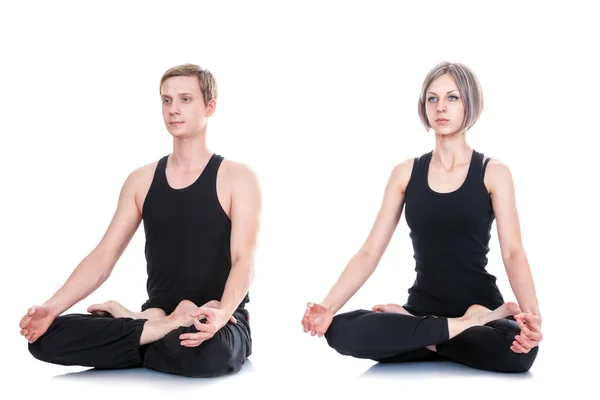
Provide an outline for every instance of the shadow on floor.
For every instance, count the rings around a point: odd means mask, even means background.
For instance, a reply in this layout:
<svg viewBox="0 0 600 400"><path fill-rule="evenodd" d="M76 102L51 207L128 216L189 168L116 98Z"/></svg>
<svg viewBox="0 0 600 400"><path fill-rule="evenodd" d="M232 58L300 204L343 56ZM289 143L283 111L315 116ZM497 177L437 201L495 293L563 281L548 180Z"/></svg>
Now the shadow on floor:
<svg viewBox="0 0 600 400"><path fill-rule="evenodd" d="M390 379L394 378L437 377L443 376L448 377L480 377L482 376L513 380L524 380L533 378L533 374L530 371L525 373L503 373L484 371L472 368L456 363L448 361L429 361L425 362L416 362L398 363L394 364L390 363L379 363L375 364L362 374L360 378L381 378Z"/></svg>
<svg viewBox="0 0 600 400"><path fill-rule="evenodd" d="M240 375L251 373L253 370L252 362L247 360L239 373L213 378L191 378L182 376L163 373L144 368L106 370L96 369L91 369L54 376L52 380L90 382L103 382L114 384L124 383L129 384L133 383L154 384L163 386L166 384L173 384L179 386L187 384L198 384L198 382L205 384L233 378Z"/></svg>

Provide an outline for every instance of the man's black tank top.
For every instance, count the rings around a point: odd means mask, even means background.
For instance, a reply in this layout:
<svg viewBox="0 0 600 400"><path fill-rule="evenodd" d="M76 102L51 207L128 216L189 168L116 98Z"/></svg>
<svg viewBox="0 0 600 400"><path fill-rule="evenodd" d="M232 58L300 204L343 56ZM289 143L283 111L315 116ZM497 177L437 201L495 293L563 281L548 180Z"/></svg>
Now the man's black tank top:
<svg viewBox="0 0 600 400"><path fill-rule="evenodd" d="M142 310L154 307L162 308L166 313L171 313L180 301L186 299L200 306L211 300L221 300L224 289L231 267L230 244L231 222L218 200L216 185L217 173L223 159L221 155L213 154L197 180L185 188L175 189L170 186L166 177L166 170L168 155L160 159L155 170L154 176L143 206L143 220L146 239L145 250L148 277L147 284L148 299L142 306ZM243 308L249 300L247 293L239 308Z"/></svg>
<svg viewBox="0 0 600 400"><path fill-rule="evenodd" d="M410 312L417 315L433 315L451 317L462 316L470 305L479 304L493 310L505 302L496 284L496 277L486 271L491 233L491 227L495 217L490 196L484 184L484 175L489 159L483 162L483 154L473 150L465 182L456 190L448 193L435 192L428 184L428 174L432 152L427 153L415 159L410 179L405 192L405 215L414 251L416 278L413 285L408 291L409 295L404 307Z"/></svg>

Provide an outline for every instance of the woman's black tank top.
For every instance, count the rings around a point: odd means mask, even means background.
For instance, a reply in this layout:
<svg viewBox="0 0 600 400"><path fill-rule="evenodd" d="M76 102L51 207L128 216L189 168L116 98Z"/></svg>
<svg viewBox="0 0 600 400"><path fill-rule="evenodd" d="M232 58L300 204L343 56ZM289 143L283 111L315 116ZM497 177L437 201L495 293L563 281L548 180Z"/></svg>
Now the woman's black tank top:
<svg viewBox="0 0 600 400"><path fill-rule="evenodd" d="M407 303L403 306L410 312L417 315L432 315L452 317L462 316L468 307L474 304L479 304L494 310L505 302L496 284L496 278L486 271L491 233L491 227L495 217L490 196L484 184L484 176L489 158L483 163L483 154L473 150L472 156L465 181L457 190L449 193L440 193L432 190L428 182L428 174L432 152L427 153L415 159L410 179L405 192L405 216L409 229L414 251L416 278L413 285L409 289Z"/></svg>

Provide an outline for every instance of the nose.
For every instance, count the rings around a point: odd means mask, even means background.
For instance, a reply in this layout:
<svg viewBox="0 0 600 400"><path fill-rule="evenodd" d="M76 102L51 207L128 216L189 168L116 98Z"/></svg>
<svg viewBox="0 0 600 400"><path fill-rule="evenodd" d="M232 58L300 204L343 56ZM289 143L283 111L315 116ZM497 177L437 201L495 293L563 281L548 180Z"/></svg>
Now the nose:
<svg viewBox="0 0 600 400"><path fill-rule="evenodd" d="M180 111L178 105L174 102L172 102L169 107L169 113L171 116L175 115L179 115L180 113Z"/></svg>
<svg viewBox="0 0 600 400"><path fill-rule="evenodd" d="M438 113L439 111L440 113L446 111L446 106L444 101L443 100L439 100L436 108Z"/></svg>

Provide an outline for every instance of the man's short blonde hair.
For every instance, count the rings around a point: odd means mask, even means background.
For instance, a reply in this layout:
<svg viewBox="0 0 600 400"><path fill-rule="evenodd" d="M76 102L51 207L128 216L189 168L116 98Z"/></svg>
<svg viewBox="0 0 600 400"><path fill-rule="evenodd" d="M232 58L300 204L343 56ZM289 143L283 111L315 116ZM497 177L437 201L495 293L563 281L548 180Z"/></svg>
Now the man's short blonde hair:
<svg viewBox="0 0 600 400"><path fill-rule="evenodd" d="M212 99L217 99L217 84L214 75L209 71L197 65L188 63L188 64L177 65L167 70L160 79L159 91L165 80L172 77L181 76L196 76L198 80L205 104L206 104Z"/></svg>

